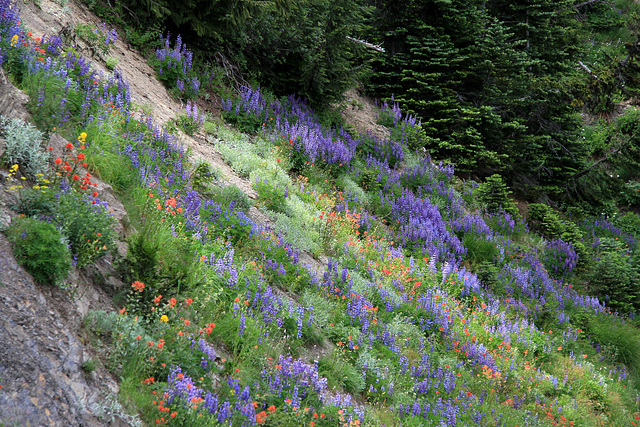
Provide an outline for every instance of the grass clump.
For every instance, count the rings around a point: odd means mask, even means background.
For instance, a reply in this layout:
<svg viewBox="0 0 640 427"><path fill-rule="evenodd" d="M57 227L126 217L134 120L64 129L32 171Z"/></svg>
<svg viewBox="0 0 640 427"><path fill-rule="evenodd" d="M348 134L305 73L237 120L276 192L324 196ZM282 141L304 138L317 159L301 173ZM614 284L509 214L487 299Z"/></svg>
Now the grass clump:
<svg viewBox="0 0 640 427"><path fill-rule="evenodd" d="M238 186L232 184L224 186L220 189L219 196L223 205L228 206L232 210L240 210L247 213L252 205L248 197Z"/></svg>

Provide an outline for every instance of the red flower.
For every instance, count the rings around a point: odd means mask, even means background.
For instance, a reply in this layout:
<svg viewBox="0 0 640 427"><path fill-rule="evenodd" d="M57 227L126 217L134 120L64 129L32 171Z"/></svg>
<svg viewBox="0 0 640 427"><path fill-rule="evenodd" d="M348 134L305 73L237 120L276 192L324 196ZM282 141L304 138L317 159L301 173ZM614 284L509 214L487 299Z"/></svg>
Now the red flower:
<svg viewBox="0 0 640 427"><path fill-rule="evenodd" d="M74 174L72 178L72 179L77 181L79 180L79 176L76 174Z"/></svg>
<svg viewBox="0 0 640 427"><path fill-rule="evenodd" d="M63 161L62 160L62 159L58 157L58 158L55 159L55 163L58 165L61 165Z"/></svg>
<svg viewBox="0 0 640 427"><path fill-rule="evenodd" d="M145 287L144 283L141 282L136 280L136 281L133 282L132 287L133 288L137 291L142 293Z"/></svg>
<svg viewBox="0 0 640 427"><path fill-rule="evenodd" d="M69 142L69 143L66 144L66 148L70 150L72 150L74 146L73 145L73 144Z"/></svg>
<svg viewBox="0 0 640 427"><path fill-rule="evenodd" d="M77 157L78 160L83 160L85 159L85 155L84 153L80 153Z"/></svg>

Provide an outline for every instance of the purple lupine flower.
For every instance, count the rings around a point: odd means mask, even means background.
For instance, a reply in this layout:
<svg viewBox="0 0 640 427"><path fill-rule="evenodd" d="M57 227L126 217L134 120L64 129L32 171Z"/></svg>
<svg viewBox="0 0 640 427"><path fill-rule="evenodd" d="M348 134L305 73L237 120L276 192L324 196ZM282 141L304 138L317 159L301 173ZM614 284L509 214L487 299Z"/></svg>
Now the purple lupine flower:
<svg viewBox="0 0 640 427"><path fill-rule="evenodd" d="M238 333L240 337L242 336L245 329L245 316L241 314L240 319L239 331Z"/></svg>

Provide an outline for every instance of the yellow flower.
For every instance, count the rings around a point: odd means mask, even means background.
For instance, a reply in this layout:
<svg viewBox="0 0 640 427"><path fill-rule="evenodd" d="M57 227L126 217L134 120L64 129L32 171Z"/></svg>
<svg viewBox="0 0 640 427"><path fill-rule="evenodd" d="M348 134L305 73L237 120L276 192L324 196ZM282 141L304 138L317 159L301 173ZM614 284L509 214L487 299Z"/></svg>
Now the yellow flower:
<svg viewBox="0 0 640 427"><path fill-rule="evenodd" d="M169 320L167 315L162 315L160 319L163 322L168 322L168 320Z"/></svg>
<svg viewBox="0 0 640 427"><path fill-rule="evenodd" d="M79 141L83 143L85 142L87 135L87 133L86 132L82 132L78 138Z"/></svg>
<svg viewBox="0 0 640 427"><path fill-rule="evenodd" d="M18 35L14 35L11 40L11 46L14 47L15 47L19 39L19 37Z"/></svg>
<svg viewBox="0 0 640 427"><path fill-rule="evenodd" d="M15 172L19 167L19 165L17 164L15 164L11 166L10 171Z"/></svg>

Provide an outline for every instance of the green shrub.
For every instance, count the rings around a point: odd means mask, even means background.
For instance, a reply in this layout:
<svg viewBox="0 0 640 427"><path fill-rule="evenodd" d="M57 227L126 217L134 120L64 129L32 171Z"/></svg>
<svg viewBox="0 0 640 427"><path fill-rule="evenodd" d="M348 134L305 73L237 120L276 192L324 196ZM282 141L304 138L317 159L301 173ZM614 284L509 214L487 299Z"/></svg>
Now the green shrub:
<svg viewBox="0 0 640 427"><path fill-rule="evenodd" d="M131 162L127 159L118 155L115 151L118 147L105 147L101 146L102 150L92 152L87 155L87 162L90 166L90 170L100 177L104 181L110 184L118 194L127 195L132 188L138 183L139 178L137 170L131 167Z"/></svg>
<svg viewBox="0 0 640 427"><path fill-rule="evenodd" d="M615 218L615 224L621 228L624 231L635 236L640 236L640 217L639 215L629 212Z"/></svg>
<svg viewBox="0 0 640 427"><path fill-rule="evenodd" d="M629 312L640 307L640 290L637 285L639 276L638 267L633 263L638 261L636 255L633 259L629 259L629 255L619 242L609 238L602 238L597 250L599 258L594 267L590 279L590 283L597 293L605 298L609 307L620 312Z"/></svg>
<svg viewBox="0 0 640 427"><path fill-rule="evenodd" d="M79 117L83 112L81 107L85 99L84 91L75 80L79 72L77 68L66 70L71 78L68 88L65 80L57 77L50 71L40 70L36 72L27 73L24 77L22 88L30 97L27 106L39 128L47 131L61 126L71 118ZM79 57L80 55L71 51L67 51L67 58ZM94 103L93 107L98 107Z"/></svg>
<svg viewBox="0 0 640 427"><path fill-rule="evenodd" d="M132 316L126 315L120 315L116 312L108 312L101 310L90 310L85 319L85 328L95 336L111 343L107 365L108 369L122 377L126 377L130 375L138 375L142 372L149 373L145 361L149 356L150 349L146 343L154 339L144 329L144 322L140 322ZM137 336L142 337L137 340Z"/></svg>
<svg viewBox="0 0 640 427"><path fill-rule="evenodd" d="M290 140L288 143L290 147L289 159L291 166L291 172L295 174L304 175L306 174L308 169L311 164L309 157L305 149L300 137L295 140Z"/></svg>
<svg viewBox="0 0 640 427"><path fill-rule="evenodd" d="M58 207L58 203L52 191L45 191L28 188L21 191L19 200L15 208L19 214L22 214L27 217L53 217Z"/></svg>
<svg viewBox="0 0 640 427"><path fill-rule="evenodd" d="M200 77L199 73L193 67L193 53L183 42L179 34L172 48L171 45L170 36L159 36L161 47L157 49L154 56L149 59L149 63L157 72L157 78L164 83L175 96L189 100L196 98L201 91ZM200 63L197 68L201 69L204 64Z"/></svg>
<svg viewBox="0 0 640 427"><path fill-rule="evenodd" d="M318 371L320 375L327 378L329 387L341 387L346 391L353 394L361 393L365 387L365 382L361 372L360 372L352 365L347 362L335 351L331 355L322 357L318 363Z"/></svg>
<svg viewBox="0 0 640 427"><path fill-rule="evenodd" d="M201 125L197 118L190 117L186 114L180 114L175 118L174 122L177 127L183 131L186 135L193 136L197 132Z"/></svg>
<svg viewBox="0 0 640 427"><path fill-rule="evenodd" d="M127 303L133 313L146 317L152 312L151 308L155 306L154 299L157 295L162 295L166 298L178 295L182 292L189 291L197 284L201 284L202 276L196 275L200 264L193 264L194 252L191 239L175 237L171 232L170 226L166 223L143 225L141 231L127 238L128 252L121 267L121 271L127 283L131 284L135 281L143 282L145 286L143 291L137 291L132 287L127 288Z"/></svg>
<svg viewBox="0 0 640 427"><path fill-rule="evenodd" d="M518 211L512 200L510 199L507 185L502 181L502 177L498 174L494 174L486 179L484 183L480 184L477 191L480 201L486 204L488 212L493 213L499 213L501 208L508 213L514 218L518 218Z"/></svg>
<svg viewBox="0 0 640 427"><path fill-rule="evenodd" d="M286 190L280 187L273 185L265 179L264 180L260 180L253 185L258 195L258 202L266 208L274 212L281 213L286 213Z"/></svg>
<svg viewBox="0 0 640 427"><path fill-rule="evenodd" d="M558 214L545 204L534 203L529 205L528 218L530 229L543 235L545 238L550 239L559 238L563 230L563 226Z"/></svg>
<svg viewBox="0 0 640 427"><path fill-rule="evenodd" d="M62 235L52 224L30 218L18 218L13 220L6 233L8 238L13 245L13 250L17 260L33 277L37 283L45 283L56 284L65 279L71 267L71 260L68 247L63 241Z"/></svg>
<svg viewBox="0 0 640 427"><path fill-rule="evenodd" d="M110 57L105 58L105 64L108 70L114 70L116 66L117 66L119 62L118 58Z"/></svg>
<svg viewBox="0 0 640 427"><path fill-rule="evenodd" d="M534 203L529 205L528 210L528 223L531 230L539 233L549 240L560 239L573 245L574 249L578 256L577 263L577 268L584 271L590 265L591 259L591 254L583 242L583 234L575 223L569 220L562 220L558 214L545 204Z"/></svg>
<svg viewBox="0 0 640 427"><path fill-rule="evenodd" d="M501 296L506 294L504 286L503 281L498 278L501 271L493 262L484 262L478 265L476 273L479 280L488 288L495 294Z"/></svg>
<svg viewBox="0 0 640 427"><path fill-rule="evenodd" d="M425 130L424 130L421 125L412 126L404 125L393 128L391 132L391 139L398 142L403 141L406 145L410 152L422 148L428 145L428 137Z"/></svg>
<svg viewBox="0 0 640 427"><path fill-rule="evenodd" d="M206 196L212 196L212 191L211 186L216 180L220 178L220 171L211 167L209 163L205 161L201 161L196 164L191 180L192 181L191 185L194 190Z"/></svg>
<svg viewBox="0 0 640 427"><path fill-rule="evenodd" d="M81 366L84 372L88 375L89 375L94 372L97 368L97 363L94 358L89 358L83 362Z"/></svg>
<svg viewBox="0 0 640 427"><path fill-rule="evenodd" d="M115 221L107 209L106 205L95 203L95 199L68 189L59 195L59 204L56 216L56 221L61 227L61 231L69 241L70 249L77 261L77 267L82 268L105 254L114 247L114 232L112 228Z"/></svg>
<svg viewBox="0 0 640 427"><path fill-rule="evenodd" d="M379 174L379 171L375 169L361 169L360 171L359 180L358 184L365 190L371 193L375 193L382 188L382 183L378 182L377 178Z"/></svg>
<svg viewBox="0 0 640 427"><path fill-rule="evenodd" d="M591 255L583 241L583 234L575 223L567 220L561 221L562 227L560 238L564 241L573 244L574 249L578 256L577 267L580 270L584 270L591 264Z"/></svg>
<svg viewBox="0 0 640 427"><path fill-rule="evenodd" d="M4 163L12 165L17 163L25 176L33 179L39 174L44 174L48 169L48 153L40 146L43 139L43 134L32 125L20 119L10 119L2 118L0 121L1 132L6 140L5 149L3 156Z"/></svg>
<svg viewBox="0 0 640 427"><path fill-rule="evenodd" d="M158 258L159 246L157 241L149 236L149 233L139 232L127 238L128 249L126 257L127 264L131 280L138 280L144 282L151 282L157 280Z"/></svg>
<svg viewBox="0 0 640 427"><path fill-rule="evenodd" d="M250 236L253 223L244 212L237 210L233 210L228 207L216 202L207 202L201 211L201 216L209 222L209 236L213 237L215 236L224 238L228 238L231 242L235 243L246 240Z"/></svg>
<svg viewBox="0 0 640 427"><path fill-rule="evenodd" d="M228 112L223 112L222 116L224 120L238 130L245 133L254 134L261 128L265 121L266 117L264 113L258 114L251 112L240 111L237 115L234 108Z"/></svg>
<svg viewBox="0 0 640 427"><path fill-rule="evenodd" d="M326 107L317 111L317 121L323 126L329 128L333 128L337 129L344 128L346 124L340 109L330 106Z"/></svg>
<svg viewBox="0 0 640 427"><path fill-rule="evenodd" d="M112 30L107 30L106 27L101 28L96 26L97 25L82 23L78 23L75 28L75 32L77 36L84 40L93 51L98 51L104 55L109 53L110 44L114 42Z"/></svg>

